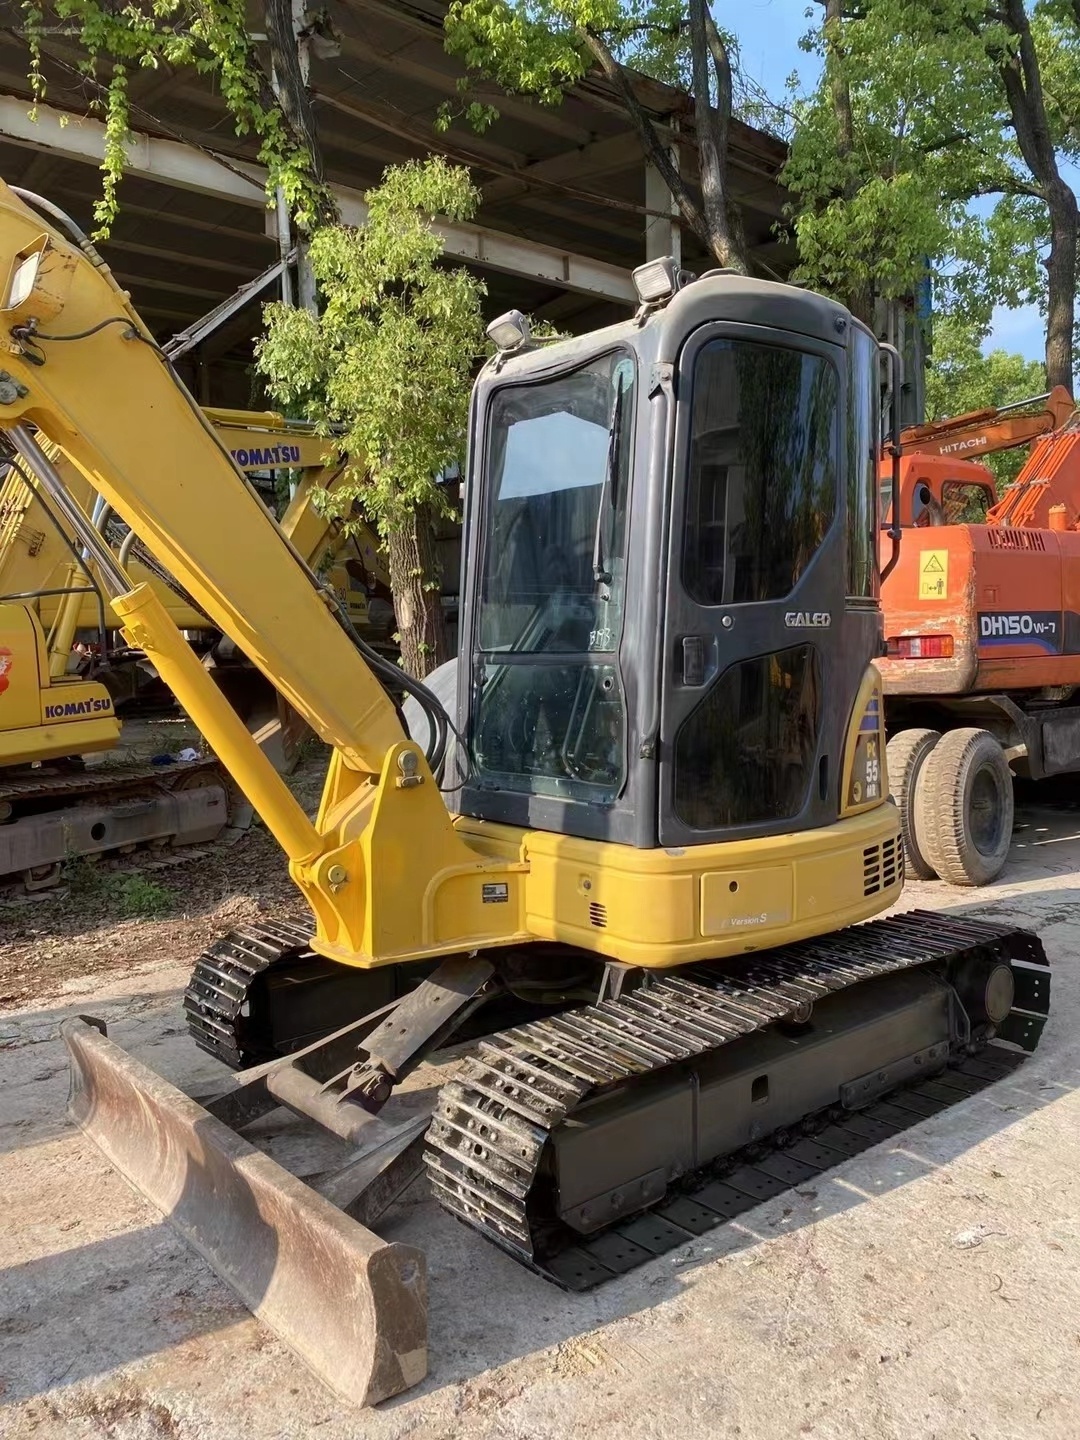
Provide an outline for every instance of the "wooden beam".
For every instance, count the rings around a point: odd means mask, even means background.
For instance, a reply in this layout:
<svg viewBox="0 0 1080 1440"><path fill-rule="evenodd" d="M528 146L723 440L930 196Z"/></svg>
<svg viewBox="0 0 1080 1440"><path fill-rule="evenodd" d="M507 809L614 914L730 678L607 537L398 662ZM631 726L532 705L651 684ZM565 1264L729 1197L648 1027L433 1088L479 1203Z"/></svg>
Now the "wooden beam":
<svg viewBox="0 0 1080 1440"><path fill-rule="evenodd" d="M210 270L251 279L251 265L226 261L200 253L183 253L151 245L111 237L101 245L108 252L116 251L160 259L196 269Z"/></svg>
<svg viewBox="0 0 1080 1440"><path fill-rule="evenodd" d="M516 180L519 172L450 144L428 127L394 115L385 121L388 130L396 136L407 135L423 153L437 150L459 163L496 172ZM552 180L536 177L530 185L583 201L592 206L642 216L650 214L646 206L596 192L569 186ZM373 110L385 111L385 107L375 107L366 103L359 109L353 102L327 95L316 97L329 107L359 119L369 119L376 125L384 122L371 116Z"/></svg>
<svg viewBox="0 0 1080 1440"><path fill-rule="evenodd" d="M423 151L445 148L443 139L429 121L410 117L396 109L377 102L362 100L347 92L343 95L315 89L313 97L319 105L364 122L379 130L411 142ZM495 146L471 136L467 148L470 158L469 163L482 167L492 164L497 167L515 167L524 165L526 158L502 146Z"/></svg>
<svg viewBox="0 0 1080 1440"><path fill-rule="evenodd" d="M222 290L212 290L201 287L193 286L177 281L152 277L127 271L122 271L116 274L116 278L124 288L137 293L145 289L160 290L181 295L186 295L198 300L214 303L219 303L227 292Z"/></svg>
<svg viewBox="0 0 1080 1440"><path fill-rule="evenodd" d="M246 230L222 225L215 221L202 220L179 209L157 209L132 203L121 193L121 220L125 214L142 219L166 222L169 226L180 225L186 228L226 238L254 242L264 249L269 245L276 245L276 239L268 235L262 225L257 229ZM98 193L65 187L65 196L91 205L98 197ZM173 189L169 200L175 200L177 193ZM58 163L63 164L65 160L61 159Z"/></svg>
<svg viewBox="0 0 1080 1440"><path fill-rule="evenodd" d="M493 84L474 87L460 98L494 104L504 115L513 116L539 129L559 135L577 145L588 143L594 134L569 120L556 109L511 96ZM368 11L409 32L422 36L444 53L442 22L436 17L426 17L395 0L350 0L348 8ZM421 79L448 95L458 96L457 76L407 59L403 56L398 70L404 73L405 67L416 71L414 78ZM363 47L357 53L366 58L370 57L370 46L375 44L368 29L364 34ZM380 45L376 53L390 64L399 52L391 51ZM345 53L350 53L349 41L345 40Z"/></svg>

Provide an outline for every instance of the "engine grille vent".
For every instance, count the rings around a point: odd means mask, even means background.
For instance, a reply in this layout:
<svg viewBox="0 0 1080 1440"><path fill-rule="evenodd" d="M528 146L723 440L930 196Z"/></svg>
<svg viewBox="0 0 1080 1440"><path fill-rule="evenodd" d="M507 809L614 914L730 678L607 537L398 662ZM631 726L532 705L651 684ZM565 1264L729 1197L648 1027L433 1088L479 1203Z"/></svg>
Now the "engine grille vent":
<svg viewBox="0 0 1080 1440"><path fill-rule="evenodd" d="M1045 542L1040 531L1018 528L989 526L986 531L990 547L1003 550L1045 551Z"/></svg>
<svg viewBox="0 0 1080 1440"><path fill-rule="evenodd" d="M864 867L864 897L869 897L885 889L889 889L899 880L903 879L903 861L902 848L898 840L890 839L878 845L865 848L863 853Z"/></svg>
<svg viewBox="0 0 1080 1440"><path fill-rule="evenodd" d="M607 924L607 913L606 906L600 903L592 902L589 906L590 923L596 928L606 928Z"/></svg>

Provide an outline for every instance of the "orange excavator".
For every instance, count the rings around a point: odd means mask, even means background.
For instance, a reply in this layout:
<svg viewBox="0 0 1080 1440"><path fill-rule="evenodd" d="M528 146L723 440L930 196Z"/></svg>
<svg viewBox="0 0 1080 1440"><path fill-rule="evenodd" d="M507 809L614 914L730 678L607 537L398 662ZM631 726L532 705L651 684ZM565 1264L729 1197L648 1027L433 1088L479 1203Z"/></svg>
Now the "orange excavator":
<svg viewBox="0 0 1080 1440"><path fill-rule="evenodd" d="M1080 477L1080 414L1064 386L1029 401L910 428L903 432L894 518L902 529L923 532L902 545L899 561L882 586L887 653L879 663L885 688L890 782L899 810L910 873L963 885L985 885L999 873L1008 854L1013 820L1013 775L1039 779L1080 770ZM998 500L993 474L980 461L985 455L1026 444L1032 448L1017 478Z"/></svg>
<svg viewBox="0 0 1080 1440"><path fill-rule="evenodd" d="M1036 442L1061 430L1073 415L1076 406L1066 387L1058 386L1045 394L1001 407L983 409L904 429L900 436L901 470L897 516L902 527L950 523L969 510L981 518L995 508L997 497L993 474L978 461L983 457ZM891 477L883 472L883 514L891 513ZM1002 517L1002 523L1015 524L1020 522ZM957 461L967 462L958 468Z"/></svg>

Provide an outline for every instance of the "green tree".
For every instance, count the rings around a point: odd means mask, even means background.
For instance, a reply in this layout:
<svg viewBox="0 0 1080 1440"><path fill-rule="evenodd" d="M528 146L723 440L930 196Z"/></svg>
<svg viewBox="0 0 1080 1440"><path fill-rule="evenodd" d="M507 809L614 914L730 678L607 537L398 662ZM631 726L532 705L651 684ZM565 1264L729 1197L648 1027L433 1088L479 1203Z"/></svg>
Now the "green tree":
<svg viewBox="0 0 1080 1440"><path fill-rule="evenodd" d="M956 238L964 233L970 177L961 173L954 149L960 124L979 144L993 139L993 117L983 114L982 97L955 92L954 67L969 62L977 46L964 32L947 38L918 19L918 0L869 0L852 19L843 0L825 0L819 26L802 43L823 59L821 80L810 98L798 105L790 158L782 178L795 197L793 216L800 261L794 279L837 296L865 321L872 320L874 298L897 299L918 284L926 257L936 261L955 258Z"/></svg>
<svg viewBox="0 0 1080 1440"><path fill-rule="evenodd" d="M453 509L436 477L464 457L468 401L473 370L485 347L481 306L484 284L464 269L442 264L443 242L428 218L437 214L462 222L472 217L480 199L465 170L436 158L387 169L379 186L367 193L368 215L363 227L327 226L315 231L309 257L324 305L319 316L276 303L266 306L266 333L258 347L257 362L277 402L341 430L334 438L350 469L331 502L336 513L347 515L356 500L386 543L403 667L419 679L448 657L433 526Z"/></svg>
<svg viewBox="0 0 1080 1440"><path fill-rule="evenodd" d="M983 354L980 332L957 317L946 317L935 323L933 355L926 379L927 419L942 419L978 410L1003 406L1030 399L1047 391L1045 366L1042 362L1025 360L1023 356L1000 349ZM1027 446L982 457L979 463L985 463L993 472L999 488L1015 479L1027 456Z"/></svg>
<svg viewBox="0 0 1080 1440"><path fill-rule="evenodd" d="M839 295L867 318L875 296L895 299L918 284L928 259L937 281L937 304L985 328L994 304L1041 303L1047 316L1046 363L1051 383L1072 384L1072 339L1076 298L1077 202L1062 172L1062 162L1076 155L1080 115L1080 18L1073 0L1004 0L1000 5L974 0L823 0L819 25L805 43L823 56L823 75L816 92L799 107L791 160L783 177L795 195L794 220L801 262L796 279ZM988 217L971 211L971 200L995 197Z"/></svg>
<svg viewBox="0 0 1080 1440"><path fill-rule="evenodd" d="M95 209L99 238L106 236L118 210L118 189L126 163L130 132L129 76L136 69L185 68L213 77L239 135L254 134L259 142L259 161L267 167L269 196L280 188L296 221L304 227L336 219L336 207L324 182L310 100L300 80L288 0L269 0L266 7L267 45L264 53L252 40L246 5L240 0L128 0L117 5L108 0L20 0L23 34L30 49L30 85L37 102L47 99L46 61L70 70L65 54L76 41L81 51L77 67L91 88L93 105L102 113L105 129L102 195ZM275 90L263 52L277 75L279 95ZM60 38L63 50L53 54L53 37Z"/></svg>
<svg viewBox="0 0 1080 1440"><path fill-rule="evenodd" d="M645 151L666 182L683 219L720 265L747 272L746 248L737 208L732 204L727 179L729 129L733 108L732 42L715 24L707 0L452 0L445 18L446 49L463 60L471 73L490 77L508 91L530 96L547 105L557 105L568 89L596 67L609 80L638 132ZM694 186L682 175L671 157L672 135L640 102L628 67L636 64L663 79L684 82L693 96L700 185ZM498 110L474 104L464 109L465 116L480 127L490 123ZM452 106L444 110L444 125L453 119Z"/></svg>

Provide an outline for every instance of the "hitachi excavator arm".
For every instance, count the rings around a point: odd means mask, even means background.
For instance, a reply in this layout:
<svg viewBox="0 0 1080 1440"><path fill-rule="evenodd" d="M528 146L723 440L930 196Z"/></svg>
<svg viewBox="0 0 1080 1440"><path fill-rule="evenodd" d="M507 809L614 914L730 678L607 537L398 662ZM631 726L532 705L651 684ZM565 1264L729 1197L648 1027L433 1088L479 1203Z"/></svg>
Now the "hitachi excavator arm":
<svg viewBox="0 0 1080 1440"><path fill-rule="evenodd" d="M1046 394L1004 406L975 411L903 430L900 437L901 453L906 456L921 454L971 459L1023 445L1060 428L1074 411L1075 403L1065 387L1059 385Z"/></svg>

